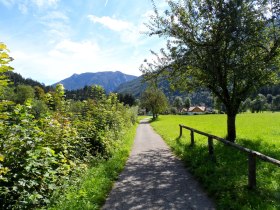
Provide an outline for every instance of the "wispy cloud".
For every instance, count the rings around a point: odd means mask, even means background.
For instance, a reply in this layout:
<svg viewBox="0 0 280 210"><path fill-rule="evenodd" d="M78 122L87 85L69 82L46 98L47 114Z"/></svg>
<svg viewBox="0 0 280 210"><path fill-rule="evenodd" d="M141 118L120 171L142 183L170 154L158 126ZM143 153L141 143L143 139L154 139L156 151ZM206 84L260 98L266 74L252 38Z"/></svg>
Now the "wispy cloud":
<svg viewBox="0 0 280 210"><path fill-rule="evenodd" d="M90 41L75 42L70 40L62 40L61 42L57 43L53 49L49 53L49 55L53 57L66 58L73 57L73 59L75 59L80 60L78 59L86 60L86 59L90 60L94 59L100 50L100 49L97 43Z"/></svg>
<svg viewBox="0 0 280 210"><path fill-rule="evenodd" d="M26 76L31 75L33 79L42 80L39 78L44 78L44 80L47 84L51 84L67 77L74 73L80 73L88 71L88 72L93 71L96 64L101 64L101 62L105 62L104 55L101 54L99 45L95 42L91 41L83 41L77 42L70 40L62 40L55 45L48 51L39 50L34 47L32 47L23 51L21 49L13 50L11 56L15 59L13 65L17 65L16 71ZM27 59L33 62L26 62Z"/></svg>
<svg viewBox="0 0 280 210"><path fill-rule="evenodd" d="M112 18L107 16L99 17L93 15L89 15L88 17L90 21L94 23L98 23L111 30L119 33L120 39L121 42L130 44L134 45L138 45L139 44L139 40L141 37L141 31L146 31L142 29L145 27L142 23L138 25L136 25L128 21L120 20L121 19Z"/></svg>
<svg viewBox="0 0 280 210"><path fill-rule="evenodd" d="M6 6L7 7L12 7L16 5L19 10L22 14L27 14L30 8L35 8L39 9L48 8L53 8L57 7L58 4L60 0L0 0L0 3Z"/></svg>
<svg viewBox="0 0 280 210"><path fill-rule="evenodd" d="M15 0L0 0L0 3L4 4L6 7L10 7L14 5L15 4Z"/></svg>
<svg viewBox="0 0 280 210"><path fill-rule="evenodd" d="M67 21L69 20L68 16L64 13L60 11L53 11L49 12L44 16L40 19L48 21L51 20L58 20Z"/></svg>
<svg viewBox="0 0 280 210"><path fill-rule="evenodd" d="M93 23L97 23L101 24L106 27L110 29L111 30L119 32L123 31L132 27L132 25L131 23L126 21L120 20L113 18L107 16L99 17L92 15L88 15L89 20L93 22Z"/></svg>
<svg viewBox="0 0 280 210"><path fill-rule="evenodd" d="M0 12L5 20L0 22L0 34L2 34L3 40L9 47L11 51L11 56L15 59L12 64L16 72L20 73L25 77L30 77L47 84L51 84L71 75L74 73L93 72L99 71L118 70L131 74L140 74L138 68L143 61L149 54L149 49L159 50L162 45L154 37L150 38L141 33L147 30L142 23L148 22L151 13L152 5L148 5L146 1L137 1L125 0L117 1L101 0L97 1L53 0L0 0ZM166 0L154 0L164 5L161 2Z"/></svg>
<svg viewBox="0 0 280 210"><path fill-rule="evenodd" d="M45 13L45 15L40 17L39 20L40 23L45 26L45 31L46 29L47 34L51 39L53 41L60 41L61 39L65 39L69 37L71 32L71 28L69 24L69 18L64 12L60 11L52 11Z"/></svg>
<svg viewBox="0 0 280 210"><path fill-rule="evenodd" d="M30 1L36 5L36 6L40 8L43 7L47 6L48 7L53 7L57 6L57 5L59 1L60 0L32 0Z"/></svg>

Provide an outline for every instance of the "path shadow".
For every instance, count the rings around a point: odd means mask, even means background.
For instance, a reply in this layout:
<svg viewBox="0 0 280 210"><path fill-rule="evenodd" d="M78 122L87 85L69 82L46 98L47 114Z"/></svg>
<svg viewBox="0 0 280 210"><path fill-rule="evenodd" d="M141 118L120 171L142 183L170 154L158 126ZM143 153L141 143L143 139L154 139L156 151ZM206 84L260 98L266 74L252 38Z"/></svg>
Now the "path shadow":
<svg viewBox="0 0 280 210"><path fill-rule="evenodd" d="M118 209L122 210L131 209L155 209L159 210L184 209L214 209L212 204L201 190L197 183L194 179L185 169L182 162L172 156L168 149L152 149L138 154L133 154L129 160L123 173L120 175L119 180L116 185L103 209Z"/></svg>

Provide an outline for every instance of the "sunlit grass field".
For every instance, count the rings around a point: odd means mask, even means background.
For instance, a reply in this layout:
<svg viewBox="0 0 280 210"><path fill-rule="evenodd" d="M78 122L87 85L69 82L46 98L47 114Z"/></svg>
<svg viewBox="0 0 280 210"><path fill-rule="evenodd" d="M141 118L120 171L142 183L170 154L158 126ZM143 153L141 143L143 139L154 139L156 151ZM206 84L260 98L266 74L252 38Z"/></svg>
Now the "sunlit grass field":
<svg viewBox="0 0 280 210"><path fill-rule="evenodd" d="M190 141L190 132L184 129L182 138L178 139L179 133L179 123L209 133L222 137L226 137L226 115L197 115L193 116L185 115L169 115L167 116L160 116L158 120L151 123L154 128L165 140L173 150L186 164L186 165L194 175L203 185L211 197L216 200L218 209L280 209L280 168L274 165L261 161L257 161L257 189L251 191L247 187L247 155L232 148L223 145L222 143L216 142L214 148L215 157L214 161L209 159L207 147L207 138L195 133L195 147L189 147ZM245 114L238 115L236 123L237 129L237 143L248 148L253 149L280 160L280 113L270 113Z"/></svg>

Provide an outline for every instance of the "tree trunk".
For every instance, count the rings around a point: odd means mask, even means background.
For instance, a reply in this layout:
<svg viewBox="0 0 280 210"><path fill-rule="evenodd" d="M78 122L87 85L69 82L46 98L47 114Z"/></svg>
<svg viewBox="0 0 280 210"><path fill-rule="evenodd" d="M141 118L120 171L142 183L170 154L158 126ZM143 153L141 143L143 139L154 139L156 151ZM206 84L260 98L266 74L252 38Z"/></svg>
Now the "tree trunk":
<svg viewBox="0 0 280 210"><path fill-rule="evenodd" d="M228 112L227 117L227 139L232 142L235 142L236 136L236 125L235 127L236 114L229 114Z"/></svg>

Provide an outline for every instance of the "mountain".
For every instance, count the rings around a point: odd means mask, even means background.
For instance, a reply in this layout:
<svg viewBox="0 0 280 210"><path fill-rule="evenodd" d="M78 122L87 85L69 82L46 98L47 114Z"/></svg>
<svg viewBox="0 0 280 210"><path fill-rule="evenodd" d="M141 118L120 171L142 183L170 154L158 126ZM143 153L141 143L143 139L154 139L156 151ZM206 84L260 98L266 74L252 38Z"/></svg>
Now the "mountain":
<svg viewBox="0 0 280 210"><path fill-rule="evenodd" d="M194 92L185 92L173 91L170 86L169 82L163 79L158 82L158 86L164 93L167 97L170 103L173 103L173 101L176 96L180 96L184 98L188 96L191 100L192 104L201 105L199 104L205 105L211 108L213 99L209 91L204 90L200 89ZM128 82L121 84L115 91L115 92L123 94L130 94L136 98L140 98L142 94L148 86L148 83L144 81L144 80L143 76L141 76L137 78Z"/></svg>
<svg viewBox="0 0 280 210"><path fill-rule="evenodd" d="M83 88L85 86L98 85L102 86L105 90L107 92L111 92L115 90L119 85L125 82L128 82L138 77L131 75L129 75L125 74L119 71L114 72L110 71L106 71L108 72L87 73L78 74L74 74L70 77L63 80L53 85L54 86L59 83L64 85L65 89L70 90L74 90Z"/></svg>
<svg viewBox="0 0 280 210"><path fill-rule="evenodd" d="M143 92L144 92L148 85L147 84L144 80L143 76L141 76L129 81L121 84L113 91L115 92L124 94L128 94L132 95L136 98L139 98Z"/></svg>
<svg viewBox="0 0 280 210"><path fill-rule="evenodd" d="M121 84L115 91L115 92L125 94L130 94L136 98L140 98L142 94L146 89L148 87L148 83L145 81L143 76L141 76L137 78L128 82ZM177 91L175 91L171 90L169 82L166 80L161 80L158 82L158 86L165 94L171 101L175 96L182 95Z"/></svg>

